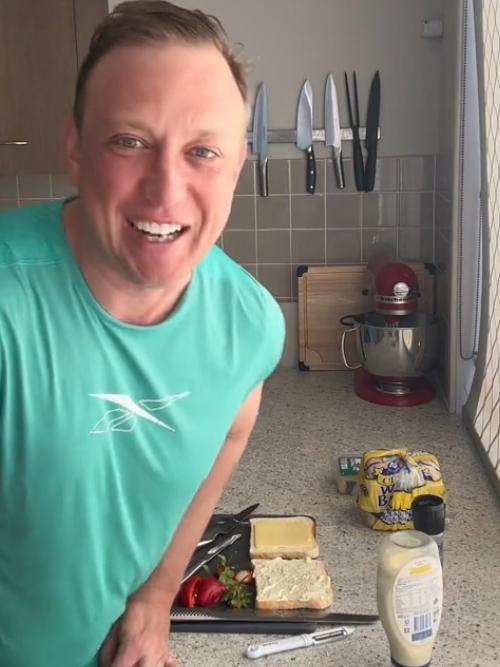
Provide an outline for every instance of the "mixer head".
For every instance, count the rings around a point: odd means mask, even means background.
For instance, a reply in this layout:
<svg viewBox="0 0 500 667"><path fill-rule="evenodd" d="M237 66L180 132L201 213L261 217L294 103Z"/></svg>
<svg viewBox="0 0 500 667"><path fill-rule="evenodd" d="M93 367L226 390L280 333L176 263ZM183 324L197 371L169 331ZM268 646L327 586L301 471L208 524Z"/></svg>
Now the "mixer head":
<svg viewBox="0 0 500 667"><path fill-rule="evenodd" d="M397 320L397 316L404 316L416 311L419 293L418 280L414 271L407 265L401 262L389 262L382 266L375 275L375 293L374 297L376 312L387 316L387 325L390 325L393 317Z"/></svg>

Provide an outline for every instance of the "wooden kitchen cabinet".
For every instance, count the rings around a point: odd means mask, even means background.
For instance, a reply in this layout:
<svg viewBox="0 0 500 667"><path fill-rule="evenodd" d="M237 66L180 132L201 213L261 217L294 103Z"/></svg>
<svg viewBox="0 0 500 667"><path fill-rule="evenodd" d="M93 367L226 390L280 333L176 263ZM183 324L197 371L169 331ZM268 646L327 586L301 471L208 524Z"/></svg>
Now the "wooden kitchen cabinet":
<svg viewBox="0 0 500 667"><path fill-rule="evenodd" d="M90 36L95 25L107 12L107 0L0 0L0 174L56 173L64 170L60 140L60 130L63 119L70 113L78 65L87 49ZM24 146L4 144L15 140L29 142Z"/></svg>

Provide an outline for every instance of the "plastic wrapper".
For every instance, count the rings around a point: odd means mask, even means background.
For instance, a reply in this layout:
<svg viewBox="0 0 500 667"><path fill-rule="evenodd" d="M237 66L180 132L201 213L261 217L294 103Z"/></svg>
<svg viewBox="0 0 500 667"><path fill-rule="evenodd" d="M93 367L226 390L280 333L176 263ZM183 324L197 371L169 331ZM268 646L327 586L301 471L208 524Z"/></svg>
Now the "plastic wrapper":
<svg viewBox="0 0 500 667"><path fill-rule="evenodd" d="M411 507L413 499L418 495L430 494L445 498L445 488L438 460L434 454L424 451L411 451L404 449L379 449L365 452L362 457L358 480L357 506L361 511L363 521L374 530L394 531L414 528Z"/></svg>

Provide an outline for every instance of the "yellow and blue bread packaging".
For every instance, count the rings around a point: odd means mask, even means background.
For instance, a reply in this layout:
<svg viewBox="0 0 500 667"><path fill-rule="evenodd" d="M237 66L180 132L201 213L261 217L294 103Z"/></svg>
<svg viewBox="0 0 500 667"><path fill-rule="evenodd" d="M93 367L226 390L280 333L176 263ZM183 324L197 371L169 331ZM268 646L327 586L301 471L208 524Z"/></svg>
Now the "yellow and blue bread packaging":
<svg viewBox="0 0 500 667"><path fill-rule="evenodd" d="M367 451L362 456L358 479L357 505L361 512L363 521L374 530L391 531L413 529L413 522L411 506L413 499L419 495L429 494L441 497L446 501L444 484L438 460L434 454L424 451L415 451L399 448L397 449L380 449Z"/></svg>

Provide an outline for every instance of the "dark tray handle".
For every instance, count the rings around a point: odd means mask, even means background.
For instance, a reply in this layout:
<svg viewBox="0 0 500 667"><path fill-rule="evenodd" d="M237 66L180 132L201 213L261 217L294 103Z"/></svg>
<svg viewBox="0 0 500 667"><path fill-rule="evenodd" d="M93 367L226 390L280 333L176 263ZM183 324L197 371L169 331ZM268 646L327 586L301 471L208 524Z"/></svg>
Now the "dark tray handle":
<svg viewBox="0 0 500 667"><path fill-rule="evenodd" d="M205 621L201 620L191 621L181 621L171 620L170 628L171 632L226 633L251 634L297 634L314 632L318 628L318 624L314 621L310 622L287 621L279 622L254 621L250 622L225 620L223 621Z"/></svg>

